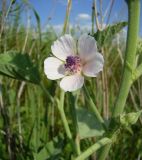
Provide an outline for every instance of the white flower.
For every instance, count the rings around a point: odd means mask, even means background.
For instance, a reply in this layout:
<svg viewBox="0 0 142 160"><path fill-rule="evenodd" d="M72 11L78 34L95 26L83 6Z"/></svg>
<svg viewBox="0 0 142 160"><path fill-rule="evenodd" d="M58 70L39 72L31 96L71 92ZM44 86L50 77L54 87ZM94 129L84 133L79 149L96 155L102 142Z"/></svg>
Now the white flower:
<svg viewBox="0 0 142 160"><path fill-rule="evenodd" d="M96 42L94 38L86 34L82 35L79 39L77 45L71 35L66 34L55 41L53 45L51 47L52 52L55 57L49 57L45 59L44 64L44 71L48 79L54 80L62 78L60 82L60 87L65 91L69 91L71 92L76 90L82 87L84 82L84 75L90 77L96 77L99 72L102 71L103 67L104 61L103 57L97 50Z"/></svg>

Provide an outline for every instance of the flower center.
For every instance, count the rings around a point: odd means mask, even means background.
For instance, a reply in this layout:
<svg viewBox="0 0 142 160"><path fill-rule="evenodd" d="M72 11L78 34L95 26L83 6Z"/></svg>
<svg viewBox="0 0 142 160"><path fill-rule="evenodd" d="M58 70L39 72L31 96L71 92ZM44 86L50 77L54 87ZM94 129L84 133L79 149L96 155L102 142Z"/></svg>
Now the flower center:
<svg viewBox="0 0 142 160"><path fill-rule="evenodd" d="M66 58L66 62L64 66L65 66L65 70L67 71L67 74L73 74L77 73L81 71L81 60L79 56L69 56Z"/></svg>

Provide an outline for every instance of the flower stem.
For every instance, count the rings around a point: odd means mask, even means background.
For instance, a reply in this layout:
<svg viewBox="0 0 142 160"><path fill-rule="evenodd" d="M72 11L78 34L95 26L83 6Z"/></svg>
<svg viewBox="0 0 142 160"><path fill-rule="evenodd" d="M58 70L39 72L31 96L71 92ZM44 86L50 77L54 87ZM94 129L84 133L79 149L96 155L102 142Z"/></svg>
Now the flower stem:
<svg viewBox="0 0 142 160"><path fill-rule="evenodd" d="M76 147L77 155L79 156L81 152L80 147L80 141L79 130L77 122L77 116L76 112L77 106L78 96L80 92L78 94L77 92L76 98L74 95L74 104L72 105L72 109L74 113L74 117L75 117L74 121L76 133L75 143Z"/></svg>
<svg viewBox="0 0 142 160"><path fill-rule="evenodd" d="M44 83L41 83L39 84L41 88L43 91L44 93L45 91L45 93L51 102L53 103L54 101L53 97L52 97L46 88L43 84Z"/></svg>
<svg viewBox="0 0 142 160"><path fill-rule="evenodd" d="M70 139L71 140L72 139L72 135L67 121L64 110L64 102L65 92L63 91L61 91L60 102L58 106L58 107L61 117L64 127L66 133L69 140Z"/></svg>
<svg viewBox="0 0 142 160"><path fill-rule="evenodd" d="M139 30L139 26L140 8L140 0L127 0L128 6L128 32L126 50L124 63L124 67L123 72L122 79L118 96L116 100L116 101L112 115L114 117L118 116L119 115L123 112L126 101L131 85L131 84L133 73L132 71L135 69L136 51L138 34ZM128 67L129 65L132 69L132 70Z"/></svg>
<svg viewBox="0 0 142 160"><path fill-rule="evenodd" d="M78 151L77 153L77 147L76 147L71 133L68 123L64 110L64 104L65 92L62 90L61 89L60 102L56 101L58 102L58 109L60 113L60 114L63 124L66 134L69 140L73 150L77 155Z"/></svg>
<svg viewBox="0 0 142 160"><path fill-rule="evenodd" d="M100 140L90 147L88 149L75 159L76 160L83 160L90 156L91 155L96 151L102 147L103 146L107 144L108 144L112 143L111 139L107 138L104 138Z"/></svg>
<svg viewBox="0 0 142 160"><path fill-rule="evenodd" d="M100 122L102 124L103 124L104 127L105 125L104 121L99 112L91 97L90 96L86 86L84 84L84 91L88 100L89 104L95 115Z"/></svg>
<svg viewBox="0 0 142 160"><path fill-rule="evenodd" d="M77 120L77 115L76 110L78 106L77 105L78 97L80 93L79 91L77 92L73 94L74 93L69 93L68 96L68 101L70 104L70 113L71 111L72 122L74 126L75 140L76 154L79 156L81 152L80 147L80 141L79 130Z"/></svg>

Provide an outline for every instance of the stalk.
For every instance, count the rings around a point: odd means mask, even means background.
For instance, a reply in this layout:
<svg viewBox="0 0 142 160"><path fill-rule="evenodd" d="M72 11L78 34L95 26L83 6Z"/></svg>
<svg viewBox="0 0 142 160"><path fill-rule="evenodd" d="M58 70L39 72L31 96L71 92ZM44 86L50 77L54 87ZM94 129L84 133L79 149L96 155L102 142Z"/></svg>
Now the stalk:
<svg viewBox="0 0 142 160"><path fill-rule="evenodd" d="M102 8L103 4L102 0L99 0L100 4L100 18L101 30L103 27L103 15Z"/></svg>
<svg viewBox="0 0 142 160"><path fill-rule="evenodd" d="M108 24L110 19L112 10L114 3L115 0L112 0L111 3L109 12L106 24Z"/></svg>
<svg viewBox="0 0 142 160"><path fill-rule="evenodd" d="M102 82L102 86L103 94L103 117L104 119L108 119L108 112L109 114L108 110L109 106L108 108L108 88L107 84L108 86L107 81L106 73L106 69L104 66L104 69L102 73L102 78L101 76L102 80L101 78ZM102 47L102 49L103 54L104 52ZM104 56L105 58L105 55Z"/></svg>
<svg viewBox="0 0 142 160"><path fill-rule="evenodd" d="M66 13L64 24L62 34L64 35L66 33L69 19L70 12L71 8L72 0L68 0L68 3Z"/></svg>
<svg viewBox="0 0 142 160"><path fill-rule="evenodd" d="M140 7L140 0L129 0L127 1L128 5L128 31L127 40L125 57L124 62L124 66L122 78L119 92L118 97L116 100L113 111L112 116L115 117L119 115L123 112L127 97L130 89L133 76L133 71L135 66L136 54L137 43L139 28ZM131 66L131 70L130 68Z"/></svg>
<svg viewBox="0 0 142 160"><path fill-rule="evenodd" d="M80 146L80 141L79 130L77 121L77 117L76 110L78 107L77 105L78 97L80 93L81 92L77 92L74 96L74 94L69 94L69 99L68 100L70 103L70 110L71 112L72 122L74 125L75 141L76 151L77 155L80 155L81 151Z"/></svg>
<svg viewBox="0 0 142 160"><path fill-rule="evenodd" d="M94 0L93 4L94 4L93 8L94 8L95 19L96 25L97 30L100 30L100 26L98 18L98 16L97 12L98 14L97 9L97 5L96 0Z"/></svg>
<svg viewBox="0 0 142 160"><path fill-rule="evenodd" d="M76 154L77 156L78 154L77 147L76 147L71 133L68 123L65 113L64 108L64 104L65 92L62 90L61 89L60 101L56 101L58 102L58 109L60 113L60 114L63 124L67 137L69 140L73 150Z"/></svg>
<svg viewBox="0 0 142 160"><path fill-rule="evenodd" d="M88 149L75 159L76 160L84 160L91 155L96 151L102 147L103 146L107 144L113 143L112 142L112 140L110 139L105 137L105 138L102 139L96 142L95 144L88 148Z"/></svg>
<svg viewBox="0 0 142 160"><path fill-rule="evenodd" d="M127 97L132 83L133 73L135 65L136 55L137 40L138 36L139 26L140 8L140 0L127 0L128 8L128 29L127 40L125 56L124 62L124 66L122 78L120 87L119 91L118 96L115 103L112 115L112 117L114 117L118 116L123 112ZM105 160L109 152L109 148L112 146L109 144L108 145L104 147L98 159L99 160Z"/></svg>
<svg viewBox="0 0 142 160"><path fill-rule="evenodd" d="M89 94L89 93L85 85L84 84L84 88L83 88L85 93L88 100L89 105L93 112L96 117L99 121L104 127L105 128L106 128L105 123L97 108Z"/></svg>
<svg viewBox="0 0 142 160"><path fill-rule="evenodd" d="M72 139L72 137L70 129L68 125L68 123L65 115L64 108L64 102L65 92L63 91L61 91L60 102L58 105L58 107L61 117L64 127L65 130L67 135L68 139Z"/></svg>
<svg viewBox="0 0 142 160"><path fill-rule="evenodd" d="M94 22L95 18L94 20L95 16L94 4L94 0L93 2L92 7L92 36L94 33Z"/></svg>
<svg viewBox="0 0 142 160"><path fill-rule="evenodd" d="M106 145L102 148L98 157L98 160L105 160L108 155L110 148L111 148L111 144L108 144Z"/></svg>

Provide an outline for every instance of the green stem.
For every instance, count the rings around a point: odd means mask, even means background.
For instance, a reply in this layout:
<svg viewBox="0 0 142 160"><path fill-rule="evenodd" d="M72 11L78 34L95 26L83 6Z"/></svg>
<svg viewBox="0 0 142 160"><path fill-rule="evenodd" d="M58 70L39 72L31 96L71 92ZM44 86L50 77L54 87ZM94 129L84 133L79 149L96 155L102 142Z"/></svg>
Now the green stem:
<svg viewBox="0 0 142 160"><path fill-rule="evenodd" d="M53 97L52 97L48 91L43 84L44 83L41 83L39 84L41 88L45 93L48 97L51 102L53 103L54 101Z"/></svg>
<svg viewBox="0 0 142 160"><path fill-rule="evenodd" d="M96 151L107 144L108 144L112 143L111 139L107 138L104 138L100 140L95 143L95 144L88 148L88 149L75 159L76 160L83 160L90 156L91 155Z"/></svg>
<svg viewBox="0 0 142 160"><path fill-rule="evenodd" d="M133 74L131 70L128 66L130 66L134 71L136 56L137 38L138 38L139 26L140 8L140 0L127 0L128 6L128 33L127 40L125 57L124 64L124 68L123 72L122 79L119 92L118 97L116 101L112 115L114 117L118 116L119 115L123 112L127 97L131 86L132 78Z"/></svg>
<svg viewBox="0 0 142 160"><path fill-rule="evenodd" d="M78 132L77 131L75 143L76 147L77 155L79 156L81 154L80 143L80 137Z"/></svg>
<svg viewBox="0 0 142 160"><path fill-rule="evenodd" d="M77 116L76 111L77 107L78 95L77 95L75 99L74 105L73 110L74 108L75 120L76 120L75 123L76 127L75 125L76 129L76 138L75 143L76 145L77 155L80 155L81 153L80 145L80 141L79 130L77 122Z"/></svg>
<svg viewBox="0 0 142 160"><path fill-rule="evenodd" d="M102 123L104 127L105 125L104 121L99 112L91 97L90 96L88 91L85 85L84 86L84 91L86 95L88 102L95 115L100 122L101 123Z"/></svg>
<svg viewBox="0 0 142 160"><path fill-rule="evenodd" d="M60 113L60 114L63 124L66 134L69 140L73 150L76 154L77 155L78 155L77 152L78 154L77 149L77 147L76 147L71 133L68 123L64 110L64 104L65 92L62 90L61 89L60 102L56 101L58 102L58 109Z"/></svg>
<svg viewBox="0 0 142 160"><path fill-rule="evenodd" d="M105 160L108 154L111 147L111 144L108 144L102 148L98 157L96 158L99 160Z"/></svg>
<svg viewBox="0 0 142 160"><path fill-rule="evenodd" d="M59 109L62 121L63 121L64 128L66 132L68 139L72 140L70 139L72 139L72 135L70 131L70 128L69 128L67 120L65 114L64 109L60 108L62 109Z"/></svg>
<svg viewBox="0 0 142 160"><path fill-rule="evenodd" d="M62 34L65 34L66 33L68 24L70 11L71 9L72 0L68 0L68 3L66 13L64 24Z"/></svg>
<svg viewBox="0 0 142 160"><path fill-rule="evenodd" d="M61 91L60 102L58 106L58 107L61 117L64 127L66 133L69 140L70 139L71 140L72 139L72 135L67 121L64 110L64 102L65 92L63 91Z"/></svg>
<svg viewBox="0 0 142 160"><path fill-rule="evenodd" d="M139 28L140 7L140 0L127 0L128 6L128 28L127 41L125 57L124 63L124 67L123 72L122 79L119 92L114 107L112 115L112 117L114 117L118 116L123 112L127 97L132 83L133 73L134 68L135 66L136 50L137 44L137 40ZM99 159L97 160L105 160L109 152L109 150L111 146L109 143L102 151ZM113 119L112 121L111 119L111 125L112 123Z"/></svg>
<svg viewBox="0 0 142 160"><path fill-rule="evenodd" d="M6 13L5 19L7 19L9 13L12 6L12 4L14 0L11 0L10 3L10 4Z"/></svg>
<svg viewBox="0 0 142 160"><path fill-rule="evenodd" d="M71 93L69 95L70 106L72 119L74 126L75 132L74 130L75 134L76 138L75 136L75 142L77 155L80 155L81 152L80 147L80 141L79 130L77 122L77 117L76 110L78 106L77 105L78 97L80 92L77 92L75 95Z"/></svg>

